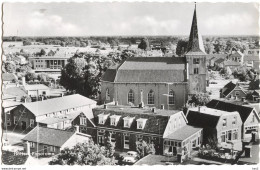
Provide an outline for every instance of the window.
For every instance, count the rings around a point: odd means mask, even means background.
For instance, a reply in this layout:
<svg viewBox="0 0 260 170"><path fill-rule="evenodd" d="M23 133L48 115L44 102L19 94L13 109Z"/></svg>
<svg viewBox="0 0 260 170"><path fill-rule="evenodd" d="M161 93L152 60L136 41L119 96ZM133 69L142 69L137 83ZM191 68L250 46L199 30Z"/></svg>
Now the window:
<svg viewBox="0 0 260 170"><path fill-rule="evenodd" d="M232 125L236 125L237 123L237 117L236 116L233 118Z"/></svg>
<svg viewBox="0 0 260 170"><path fill-rule="evenodd" d="M129 128L130 126L129 120L124 120L124 127L125 127Z"/></svg>
<svg viewBox="0 0 260 170"><path fill-rule="evenodd" d="M130 144L129 139L130 139L129 135L125 134L124 139L124 149L129 149L129 142Z"/></svg>
<svg viewBox="0 0 260 170"><path fill-rule="evenodd" d="M198 74L199 73L199 69L198 68L194 68L194 74Z"/></svg>
<svg viewBox="0 0 260 170"><path fill-rule="evenodd" d="M130 117L128 116L124 118L123 117L124 123L124 127L126 128L130 128L131 125L133 121L134 117Z"/></svg>
<svg viewBox="0 0 260 170"><path fill-rule="evenodd" d="M128 103L134 103L134 95L133 90L130 90L128 94Z"/></svg>
<svg viewBox="0 0 260 170"><path fill-rule="evenodd" d="M227 133L227 140L231 141L232 139L232 131L230 129Z"/></svg>
<svg viewBox="0 0 260 170"><path fill-rule="evenodd" d="M105 136L104 135L104 131L100 132L98 132L98 144L103 146L104 144Z"/></svg>
<svg viewBox="0 0 260 170"><path fill-rule="evenodd" d="M255 115L252 115L252 122L251 123L255 122Z"/></svg>
<svg viewBox="0 0 260 170"><path fill-rule="evenodd" d="M199 64L199 58L194 58L193 60L193 64Z"/></svg>
<svg viewBox="0 0 260 170"><path fill-rule="evenodd" d="M110 100L110 95L108 87L106 90L106 100Z"/></svg>
<svg viewBox="0 0 260 170"><path fill-rule="evenodd" d="M34 142L30 142L30 147L33 148L35 147L35 143Z"/></svg>
<svg viewBox="0 0 260 170"><path fill-rule="evenodd" d="M223 127L226 127L227 125L227 119L225 119L227 118L223 119Z"/></svg>
<svg viewBox="0 0 260 170"><path fill-rule="evenodd" d="M112 126L115 126L116 125L116 121L115 118L110 118L110 122Z"/></svg>
<svg viewBox="0 0 260 170"><path fill-rule="evenodd" d="M137 129L143 129L143 122L139 121L137 123Z"/></svg>
<svg viewBox="0 0 260 170"><path fill-rule="evenodd" d="M14 123L16 126L17 122L17 118L18 117L14 116Z"/></svg>
<svg viewBox="0 0 260 170"><path fill-rule="evenodd" d="M226 134L227 133L223 132L221 134L221 142L226 142Z"/></svg>
<svg viewBox="0 0 260 170"><path fill-rule="evenodd" d="M87 118L84 117L80 117L80 125L86 125L87 123Z"/></svg>
<svg viewBox="0 0 260 170"><path fill-rule="evenodd" d="M179 117L179 127L181 127L181 117Z"/></svg>
<svg viewBox="0 0 260 170"><path fill-rule="evenodd" d="M175 104L175 95L173 90L172 89L169 93L169 97L168 104L171 105Z"/></svg>
<svg viewBox="0 0 260 170"><path fill-rule="evenodd" d="M136 135L136 141L141 142L143 138L144 137L140 135Z"/></svg>
<svg viewBox="0 0 260 170"><path fill-rule="evenodd" d="M116 133L112 132L110 132L110 141L114 143L116 142Z"/></svg>
<svg viewBox="0 0 260 170"><path fill-rule="evenodd" d="M154 93L151 89L150 92L148 94L148 105L153 105L154 103Z"/></svg>
<svg viewBox="0 0 260 170"><path fill-rule="evenodd" d="M177 122L175 118L174 120L174 130L176 128L177 124Z"/></svg>
<svg viewBox="0 0 260 170"><path fill-rule="evenodd" d="M104 124L104 117L103 116L99 116L98 118L99 120L99 124Z"/></svg>
<svg viewBox="0 0 260 170"><path fill-rule="evenodd" d="M56 148L55 150L55 146L50 146L50 150L51 152L55 152Z"/></svg>
<svg viewBox="0 0 260 170"><path fill-rule="evenodd" d="M238 130L233 130L233 140L237 140L238 138Z"/></svg>
<svg viewBox="0 0 260 170"><path fill-rule="evenodd" d="M238 92L237 90L235 93L236 96L239 96L240 94L239 90Z"/></svg>
<svg viewBox="0 0 260 170"><path fill-rule="evenodd" d="M30 127L34 127L34 119L30 119Z"/></svg>

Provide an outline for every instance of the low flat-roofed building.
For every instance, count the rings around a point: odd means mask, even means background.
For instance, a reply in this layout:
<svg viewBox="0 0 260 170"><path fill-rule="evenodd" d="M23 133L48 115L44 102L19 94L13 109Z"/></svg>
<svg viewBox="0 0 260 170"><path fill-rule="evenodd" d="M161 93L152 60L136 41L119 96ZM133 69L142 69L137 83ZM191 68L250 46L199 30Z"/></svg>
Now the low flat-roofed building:
<svg viewBox="0 0 260 170"><path fill-rule="evenodd" d="M25 85L24 88L28 96L34 97L42 95L45 96L49 96L50 94L50 88L47 86L43 84L33 84L29 85Z"/></svg>

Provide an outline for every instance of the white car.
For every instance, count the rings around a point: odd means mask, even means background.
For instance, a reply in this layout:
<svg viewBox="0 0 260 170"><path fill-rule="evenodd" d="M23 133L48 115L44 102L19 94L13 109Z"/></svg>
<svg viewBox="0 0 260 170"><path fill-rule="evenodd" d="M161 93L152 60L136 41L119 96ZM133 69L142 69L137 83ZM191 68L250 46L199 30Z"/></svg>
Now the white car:
<svg viewBox="0 0 260 170"><path fill-rule="evenodd" d="M130 156L136 158L138 157L138 153L134 151L128 151L127 154L127 156Z"/></svg>
<svg viewBox="0 0 260 170"><path fill-rule="evenodd" d="M137 163L137 158L131 156L127 156L126 158L125 156L122 162L124 164L131 165L135 163L136 161Z"/></svg>

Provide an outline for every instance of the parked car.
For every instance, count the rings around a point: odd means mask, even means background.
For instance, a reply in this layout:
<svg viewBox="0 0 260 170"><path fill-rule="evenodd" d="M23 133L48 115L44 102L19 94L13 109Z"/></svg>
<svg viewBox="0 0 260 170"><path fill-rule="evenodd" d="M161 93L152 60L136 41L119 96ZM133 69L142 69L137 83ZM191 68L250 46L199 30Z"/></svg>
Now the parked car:
<svg viewBox="0 0 260 170"><path fill-rule="evenodd" d="M121 153L120 155L116 155L116 159L118 160L118 164L121 165L131 165L135 163L139 158L139 154L135 151L129 151L125 153Z"/></svg>
<svg viewBox="0 0 260 170"><path fill-rule="evenodd" d="M217 82L210 82L210 84L217 84Z"/></svg>
<svg viewBox="0 0 260 170"><path fill-rule="evenodd" d="M132 165L136 162L138 161L137 157L127 156L128 157L124 157L124 159L122 161L122 165Z"/></svg>

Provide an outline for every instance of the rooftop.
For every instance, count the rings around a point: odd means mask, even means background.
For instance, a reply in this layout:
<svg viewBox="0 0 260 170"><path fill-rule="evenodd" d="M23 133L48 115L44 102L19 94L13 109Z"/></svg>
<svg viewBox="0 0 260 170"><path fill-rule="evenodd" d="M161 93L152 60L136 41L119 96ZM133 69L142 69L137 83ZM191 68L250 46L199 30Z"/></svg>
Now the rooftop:
<svg viewBox="0 0 260 170"><path fill-rule="evenodd" d="M49 87L43 84L34 84L30 85L26 85L24 86L25 90L48 90L49 88Z"/></svg>
<svg viewBox="0 0 260 170"><path fill-rule="evenodd" d="M15 75L12 73L2 73L2 80L5 81L11 81L15 79L17 79Z"/></svg>
<svg viewBox="0 0 260 170"><path fill-rule="evenodd" d="M177 130L164 138L169 139L170 139L182 141L188 138L201 130L202 130L202 128L186 125L185 126Z"/></svg>
<svg viewBox="0 0 260 170"><path fill-rule="evenodd" d="M190 108L189 110L202 113L205 114L213 115L215 116L219 116L219 117L223 115L228 114L234 113L234 114L238 113L236 111L230 112L225 111L221 110L218 110L213 108L209 108L205 106L201 106L200 108L200 112L198 107L194 108Z"/></svg>
<svg viewBox="0 0 260 170"><path fill-rule="evenodd" d="M107 105L107 108L105 109L104 108L103 104L102 106L97 106L94 110L107 110L109 111L120 112L118 113L122 112L135 115L135 114L150 115L158 115L167 117L179 112L181 112L178 110L167 110L155 109L155 113L152 112L151 108L147 107L141 108L129 106L123 105Z"/></svg>
<svg viewBox="0 0 260 170"><path fill-rule="evenodd" d="M54 112L60 111L77 107L90 105L92 104L96 104L96 101L90 99L85 97L78 94L74 94L74 95L65 96L41 101L29 103L23 103L24 107L25 107L29 110L35 115L38 116Z"/></svg>
<svg viewBox="0 0 260 170"><path fill-rule="evenodd" d="M3 108L6 108L20 105L21 103L22 102L8 100L3 100L2 105Z"/></svg>
<svg viewBox="0 0 260 170"><path fill-rule="evenodd" d="M61 147L75 132L71 132L62 130L54 129L43 127L41 127L37 126L26 135L22 140L27 141L35 142L48 145Z"/></svg>

